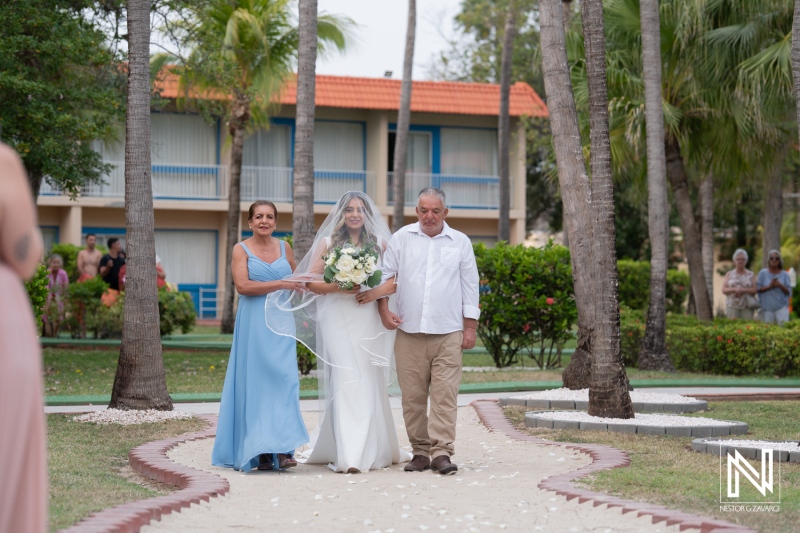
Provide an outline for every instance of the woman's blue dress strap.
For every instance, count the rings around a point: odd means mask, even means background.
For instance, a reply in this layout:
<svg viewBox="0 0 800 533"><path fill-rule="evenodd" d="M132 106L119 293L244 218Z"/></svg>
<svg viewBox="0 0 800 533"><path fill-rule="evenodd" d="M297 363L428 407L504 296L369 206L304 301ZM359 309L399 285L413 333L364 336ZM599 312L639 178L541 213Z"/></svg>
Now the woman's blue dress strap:
<svg viewBox="0 0 800 533"><path fill-rule="evenodd" d="M244 242L237 243L242 246L242 247L245 251L249 257L255 257L249 249L244 243Z"/></svg>
<svg viewBox="0 0 800 533"><path fill-rule="evenodd" d="M286 257L285 250L285 241L281 239L279 239L281 252L281 257Z"/></svg>

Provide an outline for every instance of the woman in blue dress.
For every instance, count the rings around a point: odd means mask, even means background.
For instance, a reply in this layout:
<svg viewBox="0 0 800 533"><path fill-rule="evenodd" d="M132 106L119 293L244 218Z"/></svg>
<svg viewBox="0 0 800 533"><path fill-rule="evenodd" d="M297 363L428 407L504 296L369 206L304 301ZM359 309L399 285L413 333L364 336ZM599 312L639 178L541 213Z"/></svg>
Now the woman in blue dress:
<svg viewBox="0 0 800 533"><path fill-rule="evenodd" d="M266 295L276 291L303 290L303 283L285 280L296 267L292 249L287 243L272 236L277 220L277 209L272 202L260 200L250 205L248 222L254 235L233 247L232 276L237 291L240 295L231 351L222 396L215 443L212 454L212 465L247 471L255 468L266 470L296 466L293 450L310 441L299 408L299 384L295 339L277 335L266 327L264 315Z"/></svg>

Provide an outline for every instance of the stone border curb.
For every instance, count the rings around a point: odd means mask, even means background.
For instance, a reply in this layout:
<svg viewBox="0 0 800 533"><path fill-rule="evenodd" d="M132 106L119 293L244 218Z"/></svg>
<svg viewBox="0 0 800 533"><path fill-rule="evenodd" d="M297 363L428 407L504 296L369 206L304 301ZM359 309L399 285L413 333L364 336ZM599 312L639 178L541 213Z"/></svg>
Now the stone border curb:
<svg viewBox="0 0 800 533"><path fill-rule="evenodd" d="M138 533L142 527L154 520L160 520L161 516L187 508L192 505L226 493L230 490L229 482L218 475L177 464L167 457L167 452L176 446L185 442L213 437L216 433L217 416L197 416L208 424L207 429L172 438L142 444L129 452L129 462L132 468L149 479L180 488L177 492L144 500L126 503L94 513L72 526L60 531L60 533Z"/></svg>
<svg viewBox="0 0 800 533"><path fill-rule="evenodd" d="M744 457L755 460L761 459L761 454L762 448L758 448L746 446L724 445L718 443L715 441L728 440L721 438L699 438L693 440L691 444L691 450L701 453L706 453L719 456L726 454L732 454L735 449ZM789 462L800 463L800 451L774 450L773 457L780 462ZM796 441L786 441L794 443Z"/></svg>
<svg viewBox="0 0 800 533"><path fill-rule="evenodd" d="M578 487L574 484L575 480L585 477L597 471L630 465L630 459L623 451L606 445L558 443L523 433L514 427L505 416L496 400L475 400L470 404L476 411L481 422L491 431L496 431L514 439L542 445L561 446L588 454L592 459L592 463L580 469L546 478L539 483L538 488L555 492L569 500L578 498L579 503L591 502L594 507L605 504L609 507L620 507L623 514L629 512L635 512L639 516L651 516L653 524L664 521L669 526L678 524L681 531L690 528L697 528L703 533L756 533L755 530L723 520L705 517L670 509L659 505L628 500Z"/></svg>
<svg viewBox="0 0 800 533"><path fill-rule="evenodd" d="M525 416L525 423L527 427L534 428L559 429L572 429L594 431L604 431L626 433L634 433L652 435L659 435L705 437L719 437L733 435L742 435L747 433L749 426L745 422L731 421L724 421L729 425L721 426L717 425L679 426L649 425L642 423L611 422L607 423L583 421L563 420L536 416L544 412L570 412L568 411L541 411L539 412L528 412Z"/></svg>
<svg viewBox="0 0 800 533"><path fill-rule="evenodd" d="M508 397L499 399L500 406L504 407L510 405L520 406L541 409L560 409L588 411L588 400L560 400L538 399L526 399L520 398ZM691 413L708 410L708 402L704 400L690 403L667 403L633 402L634 411L638 413Z"/></svg>

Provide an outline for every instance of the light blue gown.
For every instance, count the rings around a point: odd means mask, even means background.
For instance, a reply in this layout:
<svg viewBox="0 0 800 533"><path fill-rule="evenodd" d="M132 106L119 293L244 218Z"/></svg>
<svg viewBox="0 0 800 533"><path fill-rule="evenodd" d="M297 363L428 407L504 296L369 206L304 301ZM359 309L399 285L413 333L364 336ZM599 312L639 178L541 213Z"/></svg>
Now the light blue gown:
<svg viewBox="0 0 800 533"><path fill-rule="evenodd" d="M216 437L212 455L212 465L247 471L257 467L259 454L290 453L310 440L299 409L299 384L295 338L276 335L265 324L265 295L257 296L240 295L231 352L222 394ZM248 255L248 278L255 281L272 281L281 279L292 274L281 240L281 256L272 263L266 263L254 255L243 243L239 243ZM273 454L273 464L277 465L277 459Z"/></svg>

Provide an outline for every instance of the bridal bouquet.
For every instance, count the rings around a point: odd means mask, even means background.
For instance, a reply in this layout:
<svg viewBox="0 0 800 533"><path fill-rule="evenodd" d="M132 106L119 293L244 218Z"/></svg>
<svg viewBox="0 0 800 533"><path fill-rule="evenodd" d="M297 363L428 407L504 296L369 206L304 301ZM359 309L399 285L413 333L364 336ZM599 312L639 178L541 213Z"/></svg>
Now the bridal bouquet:
<svg viewBox="0 0 800 533"><path fill-rule="evenodd" d="M340 288L349 290L358 285L365 285L371 289L380 284L382 273L377 267L378 253L373 243L368 243L362 247L356 247L350 244L333 247L323 259L326 265L323 276L324 281L328 283L336 283Z"/></svg>

